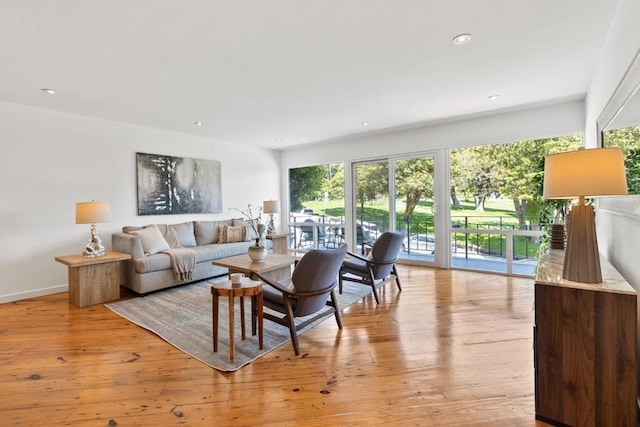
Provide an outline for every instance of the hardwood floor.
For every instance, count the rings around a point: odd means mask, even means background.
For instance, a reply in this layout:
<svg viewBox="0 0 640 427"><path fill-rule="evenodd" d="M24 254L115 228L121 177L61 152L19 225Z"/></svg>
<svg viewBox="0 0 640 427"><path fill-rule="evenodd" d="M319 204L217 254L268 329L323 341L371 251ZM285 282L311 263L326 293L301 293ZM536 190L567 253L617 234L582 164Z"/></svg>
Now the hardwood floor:
<svg viewBox="0 0 640 427"><path fill-rule="evenodd" d="M234 373L227 374L216 371L182 353L153 334L120 318L102 305L80 308L70 305L65 293L0 305L0 424L38 426L222 425L313 426L339 425L464 426L543 426L534 420L532 325L533 280L474 273L399 266L403 292L388 284L381 293L381 304L377 306L371 295L349 307L343 314L344 329L339 332L332 318L300 336L301 356L296 357L289 343Z"/></svg>

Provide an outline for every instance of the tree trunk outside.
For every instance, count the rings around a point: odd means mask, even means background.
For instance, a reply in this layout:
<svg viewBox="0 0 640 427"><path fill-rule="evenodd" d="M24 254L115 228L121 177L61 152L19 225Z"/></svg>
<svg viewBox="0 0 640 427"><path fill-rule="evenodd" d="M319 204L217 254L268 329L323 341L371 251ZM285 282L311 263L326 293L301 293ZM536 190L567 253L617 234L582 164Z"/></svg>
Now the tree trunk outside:
<svg viewBox="0 0 640 427"><path fill-rule="evenodd" d="M455 186L451 186L450 192L452 204L452 207L457 208L461 208L461 205L457 197L456 193Z"/></svg>
<svg viewBox="0 0 640 427"><path fill-rule="evenodd" d="M524 209L522 205L525 202L515 198L514 197L513 202L515 211L517 215L520 230L526 230L527 228L526 220L524 214Z"/></svg>

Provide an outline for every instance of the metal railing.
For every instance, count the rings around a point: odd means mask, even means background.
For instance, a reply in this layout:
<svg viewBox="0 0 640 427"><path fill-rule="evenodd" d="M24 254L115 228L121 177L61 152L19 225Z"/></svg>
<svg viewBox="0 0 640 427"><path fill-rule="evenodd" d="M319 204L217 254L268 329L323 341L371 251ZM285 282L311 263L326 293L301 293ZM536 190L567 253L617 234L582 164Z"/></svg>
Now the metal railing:
<svg viewBox="0 0 640 427"><path fill-rule="evenodd" d="M450 230L451 236L451 251L453 255L467 259L473 256L491 257L504 260L507 274L512 274L513 261L535 261L540 238L544 233L536 226L529 225L525 231L512 221L507 222L504 217L496 216L496 221L491 221L489 216L462 216L452 217ZM332 248L344 242L345 224L343 218L334 218L321 215L290 215L289 228L290 236L289 249L293 252L304 252L313 248ZM413 221L409 218L397 222L396 229L407 234L405 242L407 253L414 251L432 254L427 237L435 239L435 226L432 221ZM367 233L373 241L388 228L388 218L378 220L374 218L361 216L358 221L358 227L362 227L362 236ZM362 245L364 238L359 234L357 245ZM524 243L517 245L513 242L520 237ZM419 243L420 237L425 237L423 247ZM418 242L412 249L411 245L413 241ZM480 218L484 222L475 222ZM432 240L434 249L436 240Z"/></svg>

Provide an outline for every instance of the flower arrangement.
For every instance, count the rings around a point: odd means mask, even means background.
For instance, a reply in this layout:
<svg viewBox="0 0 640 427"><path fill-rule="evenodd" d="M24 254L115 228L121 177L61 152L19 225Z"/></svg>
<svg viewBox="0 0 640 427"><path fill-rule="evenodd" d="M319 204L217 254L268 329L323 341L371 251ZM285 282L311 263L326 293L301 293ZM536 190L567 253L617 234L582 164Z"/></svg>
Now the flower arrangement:
<svg viewBox="0 0 640 427"><path fill-rule="evenodd" d="M262 215L263 207L253 208L251 204L248 204L247 210L243 210L235 208L230 208L241 213L246 219L248 224L252 229L257 237L256 240L256 246L260 246L260 242L264 237L264 233L266 229L266 225L262 223Z"/></svg>

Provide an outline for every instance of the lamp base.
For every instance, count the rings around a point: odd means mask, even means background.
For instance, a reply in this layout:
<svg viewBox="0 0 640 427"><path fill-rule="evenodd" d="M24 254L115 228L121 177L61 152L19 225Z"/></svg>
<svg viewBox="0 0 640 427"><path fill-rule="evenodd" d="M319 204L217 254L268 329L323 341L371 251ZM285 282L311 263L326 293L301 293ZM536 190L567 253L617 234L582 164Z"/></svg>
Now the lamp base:
<svg viewBox="0 0 640 427"><path fill-rule="evenodd" d="M597 242L594 214L593 207L582 204L572 206L567 234L567 242L564 261L563 274L563 278L572 281L587 283L602 283L599 252Z"/></svg>
<svg viewBox="0 0 640 427"><path fill-rule="evenodd" d="M269 222L267 228L267 233L270 234L274 234L276 233L276 229L274 221L274 215L272 214L268 214L270 215Z"/></svg>
<svg viewBox="0 0 640 427"><path fill-rule="evenodd" d="M83 256L90 258L104 256L105 254L105 249L102 244L101 239L97 231L97 228L95 224L91 224L91 240L88 242L83 251Z"/></svg>

